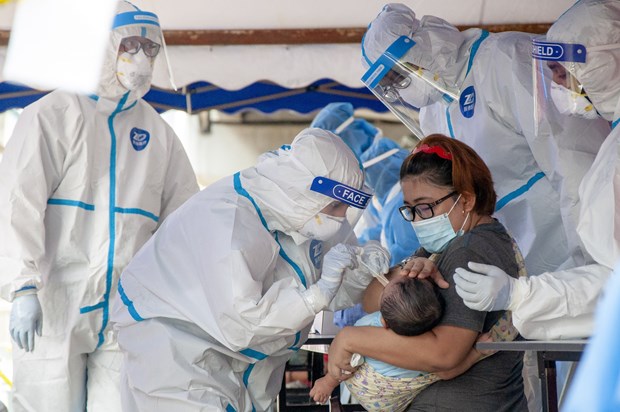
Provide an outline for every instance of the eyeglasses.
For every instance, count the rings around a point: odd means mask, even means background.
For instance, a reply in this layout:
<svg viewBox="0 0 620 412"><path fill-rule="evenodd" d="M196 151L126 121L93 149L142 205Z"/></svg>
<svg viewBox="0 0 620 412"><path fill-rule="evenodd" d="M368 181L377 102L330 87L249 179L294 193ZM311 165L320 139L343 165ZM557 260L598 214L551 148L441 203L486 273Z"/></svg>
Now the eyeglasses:
<svg viewBox="0 0 620 412"><path fill-rule="evenodd" d="M433 208L453 196L458 192L454 191L432 203L421 203L414 206L403 205L399 208L399 212L406 221L414 221L416 213L421 219L428 219L434 217L434 212Z"/></svg>
<svg viewBox="0 0 620 412"><path fill-rule="evenodd" d="M392 103L398 100L399 94L397 89L404 89L408 87L411 83L411 78L406 75L399 72L395 70L390 70L381 81L380 86L381 94L388 102Z"/></svg>
<svg viewBox="0 0 620 412"><path fill-rule="evenodd" d="M161 45L143 37L133 36L135 37L129 37L122 39L119 50L133 55L137 53L142 49L145 55L152 58L156 57L159 52Z"/></svg>

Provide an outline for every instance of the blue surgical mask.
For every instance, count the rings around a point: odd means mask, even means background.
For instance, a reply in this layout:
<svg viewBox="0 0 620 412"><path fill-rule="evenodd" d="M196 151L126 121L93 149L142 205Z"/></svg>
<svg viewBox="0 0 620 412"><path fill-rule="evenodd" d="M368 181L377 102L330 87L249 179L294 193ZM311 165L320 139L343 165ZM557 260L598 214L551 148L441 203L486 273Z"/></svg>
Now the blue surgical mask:
<svg viewBox="0 0 620 412"><path fill-rule="evenodd" d="M453 206L447 213L417 222L411 222L412 225L421 246L427 251L431 253L441 253L452 239L463 234L463 228L469 217L469 212L467 215L460 230L455 232L449 219L449 215L456 205L461 196L459 195Z"/></svg>

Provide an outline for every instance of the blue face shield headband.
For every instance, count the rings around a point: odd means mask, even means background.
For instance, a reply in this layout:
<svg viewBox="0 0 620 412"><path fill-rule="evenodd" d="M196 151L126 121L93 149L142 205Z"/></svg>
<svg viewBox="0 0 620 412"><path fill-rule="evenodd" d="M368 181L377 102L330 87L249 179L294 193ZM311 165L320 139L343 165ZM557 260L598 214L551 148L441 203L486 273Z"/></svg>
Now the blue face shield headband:
<svg viewBox="0 0 620 412"><path fill-rule="evenodd" d="M535 40L532 41L532 57L538 60L555 61L570 62L585 63L586 59L586 50L585 46L577 43L572 44Z"/></svg>
<svg viewBox="0 0 620 412"><path fill-rule="evenodd" d="M313 181L310 188L313 191L335 199L358 209L365 209L372 197L372 195L344 184L319 175Z"/></svg>
<svg viewBox="0 0 620 412"><path fill-rule="evenodd" d="M133 11L127 12L120 13L115 17L113 25L113 29L129 25L152 25L160 27L158 17L154 13L143 11Z"/></svg>

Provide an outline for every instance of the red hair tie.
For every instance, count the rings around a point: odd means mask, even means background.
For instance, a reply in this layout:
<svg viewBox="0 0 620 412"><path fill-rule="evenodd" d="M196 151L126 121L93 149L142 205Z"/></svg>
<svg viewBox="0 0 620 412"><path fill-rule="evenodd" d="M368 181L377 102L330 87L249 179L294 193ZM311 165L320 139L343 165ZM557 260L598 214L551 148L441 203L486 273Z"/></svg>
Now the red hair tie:
<svg viewBox="0 0 620 412"><path fill-rule="evenodd" d="M412 152L412 154L417 154L415 153L421 152L430 154L434 154L444 159L448 160L452 160L452 156L451 153L445 151L442 147L438 146L431 146L424 144L415 148Z"/></svg>

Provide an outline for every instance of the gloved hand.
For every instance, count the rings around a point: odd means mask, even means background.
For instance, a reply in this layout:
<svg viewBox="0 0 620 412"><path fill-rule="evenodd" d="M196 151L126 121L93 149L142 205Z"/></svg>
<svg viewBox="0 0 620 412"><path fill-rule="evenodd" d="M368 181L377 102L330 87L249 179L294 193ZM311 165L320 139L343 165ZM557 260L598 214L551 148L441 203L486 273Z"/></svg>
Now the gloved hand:
<svg viewBox="0 0 620 412"><path fill-rule="evenodd" d="M342 281L345 268L353 268L357 267L357 254L359 250L358 247L345 244L337 244L328 251L324 257L322 267L322 272L321 277L318 283L322 281L331 287L335 286L336 291Z"/></svg>
<svg viewBox="0 0 620 412"><path fill-rule="evenodd" d="M18 346L26 351L34 351L35 332L40 337L42 333L42 325L43 317L40 303L36 294L31 294L18 297L14 299L10 316L10 323L9 327L11 336Z"/></svg>
<svg viewBox="0 0 620 412"><path fill-rule="evenodd" d="M468 266L473 271L469 271L463 268L457 268L453 277L458 295L462 298L466 306L472 309L482 311L495 311L508 309L509 306L514 283L516 279L511 277L498 267L479 263L469 262Z"/></svg>
<svg viewBox="0 0 620 412"><path fill-rule="evenodd" d="M358 248L361 252L358 256L358 262L361 267L366 268L373 277L377 277L385 275L389 270L390 256L389 252L376 241L369 241L363 246Z"/></svg>
<svg viewBox="0 0 620 412"><path fill-rule="evenodd" d="M316 314L327 307L336 294L342 281L345 269L348 268L354 269L357 265L357 257L358 247L344 244L337 244L329 250L323 258L323 262L321 278L313 285L304 292L303 296L313 309Z"/></svg>

